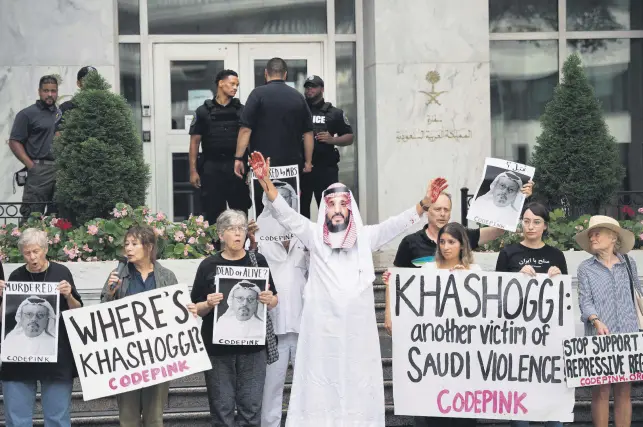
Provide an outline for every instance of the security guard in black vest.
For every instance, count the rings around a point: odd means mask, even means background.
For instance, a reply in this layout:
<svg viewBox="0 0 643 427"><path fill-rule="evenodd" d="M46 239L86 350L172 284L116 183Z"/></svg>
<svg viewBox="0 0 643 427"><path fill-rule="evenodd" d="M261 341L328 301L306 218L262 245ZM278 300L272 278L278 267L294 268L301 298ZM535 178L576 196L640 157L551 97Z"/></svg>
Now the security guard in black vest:
<svg viewBox="0 0 643 427"><path fill-rule="evenodd" d="M313 117L314 144L312 172L301 175L301 202L300 213L310 219L310 206L313 193L319 207L322 193L331 184L339 182L338 171L339 173L338 163L340 159L339 146L347 146L353 144L353 132L345 113L340 109L335 107L329 102L325 102L323 97L324 91L324 82L318 75L309 76L304 85L305 96Z"/></svg>
<svg viewBox="0 0 643 427"><path fill-rule="evenodd" d="M238 74L231 70L223 70L217 74L215 80L216 94L214 100L207 100L197 109L189 131L190 139L189 159L190 165L190 181L193 186L201 189L202 202L206 219L210 224L214 224L219 215L228 208L247 211L251 205L249 190L244 177L240 178L235 175L234 166L237 137L239 129L239 120L243 107L238 98L234 98L239 86ZM202 143L202 155L197 154Z"/></svg>

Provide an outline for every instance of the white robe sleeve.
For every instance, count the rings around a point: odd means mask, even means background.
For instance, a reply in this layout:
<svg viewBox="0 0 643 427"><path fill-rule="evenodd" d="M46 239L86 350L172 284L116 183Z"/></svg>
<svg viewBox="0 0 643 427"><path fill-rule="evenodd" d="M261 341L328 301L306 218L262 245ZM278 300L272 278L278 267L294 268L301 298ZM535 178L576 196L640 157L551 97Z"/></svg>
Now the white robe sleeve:
<svg viewBox="0 0 643 427"><path fill-rule="evenodd" d="M416 207L414 205L413 207L396 216L390 218L379 224L366 226L365 227L370 236L371 251L376 251L412 226L420 221L420 216L418 216Z"/></svg>
<svg viewBox="0 0 643 427"><path fill-rule="evenodd" d="M314 234L314 224L308 219L301 215L291 208L287 202L283 198L280 194L273 202L268 202L267 206L270 210L274 218L288 231L296 236L309 250L313 250Z"/></svg>

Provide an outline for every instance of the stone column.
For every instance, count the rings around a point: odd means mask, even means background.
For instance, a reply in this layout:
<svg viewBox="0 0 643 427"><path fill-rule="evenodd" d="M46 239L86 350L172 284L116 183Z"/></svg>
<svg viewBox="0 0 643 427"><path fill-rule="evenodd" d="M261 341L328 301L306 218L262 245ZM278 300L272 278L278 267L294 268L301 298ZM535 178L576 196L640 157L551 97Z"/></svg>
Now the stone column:
<svg viewBox="0 0 643 427"><path fill-rule="evenodd" d="M448 180L453 198L452 220L460 222L460 188L466 186L475 191L486 157L491 154L488 0L364 0L364 26L366 155L368 191L368 205L368 223L381 221L419 201L430 178L441 176Z"/></svg>
<svg viewBox="0 0 643 427"><path fill-rule="evenodd" d="M16 114L22 109L34 103L38 98L38 85L40 77L49 74L58 74L62 80L59 89L59 104L71 98L77 90L76 77L79 68L88 65L94 66L117 91L118 37L115 0L84 0L80 1L60 0L21 0L0 2L0 38L2 45L0 52L0 140L3 144L0 148L0 198L1 202L21 200L22 190L19 186L14 196L12 188L13 173L22 168L22 164L14 157L6 143Z"/></svg>

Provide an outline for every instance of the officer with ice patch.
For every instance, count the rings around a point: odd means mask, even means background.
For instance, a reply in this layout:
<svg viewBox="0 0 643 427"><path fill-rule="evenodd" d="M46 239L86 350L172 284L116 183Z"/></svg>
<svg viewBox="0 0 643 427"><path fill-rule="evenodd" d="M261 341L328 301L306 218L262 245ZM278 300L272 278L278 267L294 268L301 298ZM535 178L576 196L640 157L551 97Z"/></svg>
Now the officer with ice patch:
<svg viewBox="0 0 643 427"><path fill-rule="evenodd" d="M347 146L353 144L353 132L347 117L343 110L335 107L329 102L325 101L323 97L324 91L324 82L318 75L309 76L304 84L305 96L313 117L314 144L313 161L314 166L311 173L301 175L301 203L300 210L302 215L310 219L310 206L313 193L319 207L323 191L334 183L339 182L338 165L340 158L338 147Z"/></svg>

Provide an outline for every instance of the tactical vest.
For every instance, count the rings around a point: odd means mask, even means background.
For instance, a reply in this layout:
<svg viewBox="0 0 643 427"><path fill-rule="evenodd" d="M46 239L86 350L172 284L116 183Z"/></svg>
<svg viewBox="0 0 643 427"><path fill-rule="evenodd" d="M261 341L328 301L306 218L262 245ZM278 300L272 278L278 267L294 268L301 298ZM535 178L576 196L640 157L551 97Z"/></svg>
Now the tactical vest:
<svg viewBox="0 0 643 427"><path fill-rule="evenodd" d="M228 158L232 159L235 155L238 132L240 127L239 122L242 109L242 105L237 98L233 98L228 106L223 107L210 100L206 100L204 104L209 112L209 122L207 135L202 135L202 146L203 154L205 159L215 159Z"/></svg>
<svg viewBox="0 0 643 427"><path fill-rule="evenodd" d="M339 161L339 152L335 146L323 143L319 143L316 138L317 134L321 132L329 132L327 125L327 123L330 118L329 112L332 106L331 102L326 102L319 108L315 107L311 108L313 120L313 131L315 136L315 140L313 156L313 165L336 165Z"/></svg>

